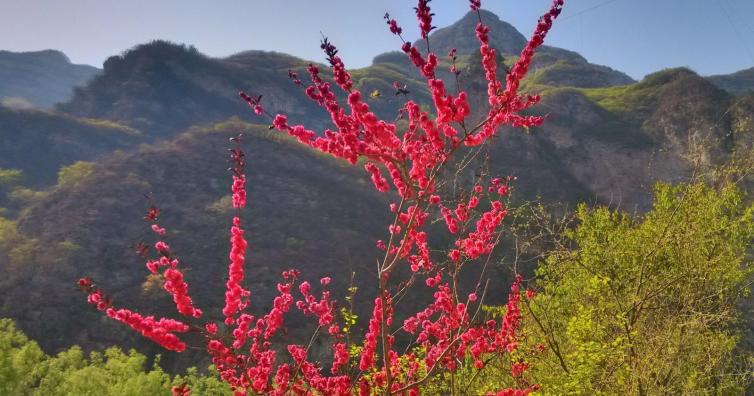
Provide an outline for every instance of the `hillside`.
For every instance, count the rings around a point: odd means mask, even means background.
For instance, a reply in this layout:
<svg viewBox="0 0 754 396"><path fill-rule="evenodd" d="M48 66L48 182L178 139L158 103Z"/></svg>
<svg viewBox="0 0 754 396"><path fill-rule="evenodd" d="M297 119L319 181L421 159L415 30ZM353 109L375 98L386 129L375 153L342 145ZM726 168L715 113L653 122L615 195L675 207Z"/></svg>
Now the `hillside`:
<svg viewBox="0 0 754 396"><path fill-rule="evenodd" d="M303 81L309 80L305 69L309 62L284 54L260 51L248 51L225 58L210 58L192 48L163 41L156 41L129 49L122 55L109 58L104 64L104 72L85 87L77 89L72 100L58 107L71 115L112 119L144 131L151 138L169 138L192 125L211 124L235 116L247 114L252 117L246 104L238 98L238 91L243 89L254 94L263 94L263 104L271 113L282 112L289 114L292 122L305 122L309 125L322 129L330 122L327 113L306 97L302 90L291 82L287 74L289 69L295 70ZM356 86L365 89L382 89L389 94L375 102L378 112L396 114L390 95L392 81L405 77L381 68L371 68L362 73L355 72Z"/></svg>
<svg viewBox="0 0 754 396"><path fill-rule="evenodd" d="M649 203L648 191L656 180L679 181L688 177L694 164L709 165L722 163L735 145L745 145L746 136L733 136L728 132L741 116L728 111L735 101L732 97L689 70L675 69L656 73L635 84L608 88L581 89L563 88L546 90L539 111L549 114L549 122L544 125L538 135L554 147L556 158L560 158L568 172L577 180L584 185L596 200L616 204L629 210L646 208Z"/></svg>
<svg viewBox="0 0 754 396"><path fill-rule="evenodd" d="M48 187L56 182L58 172L60 168L78 161L87 161L97 159L116 150L131 147L138 143L142 138L140 131L109 121L87 118L76 118L68 115L36 110L16 110L0 106L0 169L17 169L23 171L23 182L27 185L35 187Z"/></svg>
<svg viewBox="0 0 754 396"><path fill-rule="evenodd" d="M103 72L86 86L77 89L71 101L60 105L59 109L72 115L111 119L143 131L149 136L157 138L171 137L192 125L214 123L246 112L246 106L236 96L241 89L264 95L263 102L270 112L287 112L294 122L304 121L320 130L329 127L329 117L306 97L287 77L287 70L294 69L305 82L308 78L305 68L309 62L292 56L273 52L248 51L225 58L211 58L200 53L193 47L161 41L153 41L133 48L106 61ZM574 52L552 47L544 47L534 62L534 84L585 87L604 87L634 82L628 76L604 66L594 65ZM385 93L371 103L378 115L388 118L395 117L399 103L393 94L392 83L397 81L410 87L414 100L425 102L429 100L426 89L417 72L402 53L392 52L376 56L371 66L353 71L356 87L368 92L376 90ZM478 44L475 37L476 14L469 13L455 24L438 30L431 35L432 49L443 55L453 47L458 48L460 68L467 68L478 55ZM483 17L491 26L491 42L500 49L507 62L515 59L525 42L524 36L494 14L484 10ZM442 64L441 70L446 71L450 65Z"/></svg>
<svg viewBox="0 0 754 396"><path fill-rule="evenodd" d="M737 95L749 93L754 93L754 67L746 69L737 72L725 75L719 75L709 76L708 79L717 86L733 94Z"/></svg>
<svg viewBox="0 0 754 396"><path fill-rule="evenodd" d="M80 313L81 297L67 285L83 274L89 274L119 297L143 307L169 313L165 300L145 283L142 263L128 247L149 235L141 218L146 202L141 196L151 191L164 212L164 225L171 229L171 242L190 268L189 280L203 279L198 297L204 306L219 306L220 296L208 294L209 290L221 290L227 245L227 173L223 164L228 137L240 131L248 132L250 191L251 268L259 273L252 277L251 290L259 290L258 301L269 301L269 284L275 281L275 274L292 265L300 267L312 278L335 273L344 274L343 265L365 277L374 253L372 242L379 238L389 213L384 210L384 196L375 194L362 172L302 147L276 133L238 121L230 121L211 128L195 128L173 140L144 147L131 154L117 154L97 164L90 176L78 184L55 190L28 211L18 220L18 233L46 248L35 251L20 262L34 262L3 285L9 296L1 312L17 319L22 327L49 349L63 346L71 339L88 346L135 342L115 324L91 323L94 313ZM691 140L705 141L705 161L715 161L748 135L726 136L731 124L739 125L747 104L735 102L740 111L724 113L734 100L700 76L682 68L655 73L637 84L608 88L550 88L535 112L548 114L549 122L527 134L519 130L504 130L491 150L491 167L496 173L517 175L517 196L566 203L597 201L621 206L629 210L647 208L650 186L657 180L683 180L692 168L686 158ZM70 318L63 329L34 328L29 325L43 317L54 323L67 314ZM338 277L337 282L348 282L347 277ZM469 85L472 92L483 85Z"/></svg>
<svg viewBox="0 0 754 396"><path fill-rule="evenodd" d="M624 73L605 66L590 63L576 52L544 45L535 55L529 79L538 84L556 86L569 86L589 88L628 84L635 81ZM479 19L476 13L470 11L461 19L450 26L438 29L430 35L431 49L440 55L446 55L452 48L456 48L458 54L468 56L478 54L479 44L474 32ZM517 58L526 43L527 38L508 23L503 21L494 13L484 10L480 11L482 20L490 27L490 45L498 50L506 58ZM419 48L424 49L426 44L417 42Z"/></svg>
<svg viewBox="0 0 754 396"><path fill-rule="evenodd" d="M251 125L230 117L262 123L237 96L239 89L264 96L263 103L269 111L289 113L291 122L303 122L320 130L330 126L327 114L308 99L287 77L288 69L296 70L305 82L307 61L277 52L247 51L223 59L205 56L192 47L156 40L107 59L103 72L75 92L71 100L58 106L59 113L0 109L0 168L22 169L29 185L48 190L19 212L17 222L0 218L0 270L1 316L13 317L26 332L51 351L76 343L90 347L141 342L137 337L86 309L83 297L71 286L78 277L89 274L118 299L150 311L171 312L165 298L145 278L143 263L128 247L149 235L141 218L147 203L142 194L152 193L162 210L170 241L190 269L186 276L196 285L201 307L217 307L223 295L208 292L221 289L225 270L229 220L226 153L228 137L242 131L248 134L250 205L248 215L251 240L251 287L257 301L270 302L271 285L282 268L299 267L309 279L337 272L336 282L347 282L352 270L364 277L374 259L374 240L382 237L388 214L384 196L376 194L363 172L302 147L260 125ZM490 148L490 169L494 174L517 176L515 197L573 205L581 201L611 204L630 211L647 209L653 182L685 180L697 158L706 165L724 161L734 149L749 150L754 142L754 95L736 97L715 85L715 78L704 79L688 69L662 70L636 83L620 71L592 64L574 51L544 46L522 88L542 94L542 102L530 112L548 116L544 126L526 131L505 128ZM402 97L394 96L392 81L408 84L411 99L426 105L430 97L404 53L392 52L376 56L371 66L352 71L357 86L365 92L380 91L382 95L367 100L380 116L393 120ZM485 110L480 98L487 87L479 78L479 58L474 31L476 14L469 14L455 24L432 33L430 44L441 55L452 47L458 48L462 87L468 91L478 120ZM501 62L511 65L525 41L524 36L493 14L484 11L483 17L492 27L492 43L503 52ZM59 169L76 161L94 161L74 182L55 185ZM484 156L462 176L472 180Z"/></svg>
<svg viewBox="0 0 754 396"><path fill-rule="evenodd" d="M309 279L338 274L334 281L337 286L348 284L352 270L363 276L369 271L377 251L373 244L382 234L388 221L385 196L374 192L367 177L358 169L306 149L262 126L253 126L235 120L204 129L191 129L173 141L144 147L131 154L116 154L97 164L90 176L76 184L56 189L23 215L18 222L18 230L33 247L22 257L0 254L0 272L9 275L0 282L3 297L0 315L14 317L21 327L50 351L74 343L90 347L117 343L127 345L141 340L117 324L103 322L98 314L86 306L85 299L73 286L79 276L91 276L110 292L116 301L152 312L171 314L169 298L144 284L147 273L143 263L130 246L151 236L143 217L148 204L143 194L151 193L162 212L160 223L169 229L168 241L188 268L187 277L201 306L211 315L219 315L227 266L228 230L233 212L230 206L230 173L226 170L228 138L242 132L246 133L244 145L249 159L248 180L250 207L245 214L250 246L249 284L258 305L270 304L281 270L296 267Z"/></svg>
<svg viewBox="0 0 754 396"><path fill-rule="evenodd" d="M93 66L72 64L64 53L53 50L49 50L30 52L13 52L0 50L0 103L22 107L32 106L42 108L51 108L57 103L69 100L73 94L73 88L86 83L100 71Z"/></svg>
<svg viewBox="0 0 754 396"><path fill-rule="evenodd" d="M520 178L517 187L523 198L539 197L547 201L574 204L581 201L607 203L619 206L631 211L647 209L650 202L650 190L655 181L681 181L688 177L693 167L720 164L736 149L743 152L752 148L753 125L748 111L751 100L735 98L688 69L671 69L651 74L639 83L603 88L589 88L538 86L536 92L542 93L542 101L530 111L548 116L545 125L528 131L505 129L491 149L492 165L494 169L512 174ZM480 92L486 87L479 81L467 84L471 92Z"/></svg>

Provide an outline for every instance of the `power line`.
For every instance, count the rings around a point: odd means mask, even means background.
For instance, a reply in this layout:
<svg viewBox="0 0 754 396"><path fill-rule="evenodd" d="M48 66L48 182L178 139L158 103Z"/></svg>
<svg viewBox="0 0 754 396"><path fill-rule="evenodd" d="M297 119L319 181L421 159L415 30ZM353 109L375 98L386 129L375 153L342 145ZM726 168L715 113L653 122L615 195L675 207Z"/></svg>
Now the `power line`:
<svg viewBox="0 0 754 396"><path fill-rule="evenodd" d="M744 17L742 16L740 12L735 12L735 7L731 4L730 4L726 1L724 1L724 3L729 9L734 10L733 15L738 16L737 21L747 29L745 30L750 30L753 34L754 32L754 28L752 28L751 24L750 26Z"/></svg>
<svg viewBox="0 0 754 396"><path fill-rule="evenodd" d="M746 42L743 38L743 36L736 25L734 23L731 16L721 1L722 0L717 0L717 3L722 10L728 22L739 40L744 51L748 54L750 58L754 61L754 55Z"/></svg>
<svg viewBox="0 0 754 396"><path fill-rule="evenodd" d="M600 8L609 4L619 1L620 0L608 0L597 4L591 7L578 11L578 12L560 17L559 20L566 20L583 14L591 11L595 9Z"/></svg>

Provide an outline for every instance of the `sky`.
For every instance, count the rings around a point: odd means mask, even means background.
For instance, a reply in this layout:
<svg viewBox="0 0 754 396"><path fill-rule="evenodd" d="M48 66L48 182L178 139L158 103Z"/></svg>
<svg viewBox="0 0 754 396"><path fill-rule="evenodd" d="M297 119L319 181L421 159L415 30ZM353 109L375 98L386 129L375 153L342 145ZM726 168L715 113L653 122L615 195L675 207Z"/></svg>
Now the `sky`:
<svg viewBox="0 0 754 396"><path fill-rule="evenodd" d="M387 11L400 22L410 40L418 36L411 0L119 0L0 0L0 49L15 51L57 49L66 53L73 62L101 66L106 58L139 44L158 38L192 45L209 56L224 56L250 49L273 50L317 61L324 60L318 45L321 31L338 46L342 57L349 68L368 66L375 55L398 48L400 43L388 32L382 16ZM723 74L754 66L754 0L567 0L564 10L547 39L547 44L577 51L594 63L608 65L638 79L649 73L668 67L687 66L703 75ZM482 0L483 7L494 12L529 37L539 15L548 9L550 0ZM469 7L466 0L435 0L429 3L436 15L433 23L439 27L447 26L463 16Z"/></svg>

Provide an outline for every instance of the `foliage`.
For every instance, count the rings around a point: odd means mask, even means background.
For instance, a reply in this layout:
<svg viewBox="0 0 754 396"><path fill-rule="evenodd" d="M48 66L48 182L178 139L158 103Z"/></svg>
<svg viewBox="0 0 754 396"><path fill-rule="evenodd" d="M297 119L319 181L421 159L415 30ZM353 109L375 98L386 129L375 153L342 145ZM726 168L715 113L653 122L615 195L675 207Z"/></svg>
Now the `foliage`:
<svg viewBox="0 0 754 396"><path fill-rule="evenodd" d="M91 162L78 161L72 164L61 168L58 173L58 180L57 187L72 187L82 182L94 172L95 164Z"/></svg>
<svg viewBox="0 0 754 396"><path fill-rule="evenodd" d="M0 218L0 250L7 258L11 268L17 268L22 265L30 262L35 252L39 247L39 242L35 239L29 238L17 231L17 222L1 217Z"/></svg>
<svg viewBox="0 0 754 396"><path fill-rule="evenodd" d="M80 119L64 114L35 110L14 110L0 107L0 168L12 168L23 172L23 181L27 188L37 189L54 185L60 168L78 161L88 161L97 159L117 149L133 147L144 138L141 134L108 121L89 119Z"/></svg>
<svg viewBox="0 0 754 396"><path fill-rule="evenodd" d="M593 101L609 111L628 116L633 113L632 117L647 113L655 107L660 96L674 86L692 84L702 80L695 72L685 68L676 68L659 71L648 75L640 82L633 84L596 88L584 88L579 90Z"/></svg>
<svg viewBox="0 0 754 396"><path fill-rule="evenodd" d="M41 395L49 396L110 395L115 396L170 395L172 386L187 384L195 390L197 395L231 395L230 389L218 379L217 374L201 375L194 369L189 369L185 375L170 376L159 367L159 357L149 366L146 357L133 350L126 353L115 347L108 348L103 352L91 352L88 356L79 348L75 346L54 356L47 356L35 342L28 339L23 333L16 329L14 323L8 319L0 319L0 395L24 396Z"/></svg>
<svg viewBox="0 0 754 396"><path fill-rule="evenodd" d="M736 347L741 335L736 329L741 298L747 294L752 272L749 250L754 236L754 207L744 204L742 191L730 183L716 189L702 183L656 186L653 210L642 216L632 216L606 208L589 209L582 204L577 213L578 226L564 235L570 246L564 246L549 253L537 271L537 286L541 291L526 304L525 327L531 349L543 345L544 353L532 355L530 376L540 384L544 394L739 394L751 377L740 365L744 361Z"/></svg>
<svg viewBox="0 0 754 396"><path fill-rule="evenodd" d="M128 126L111 120L91 118L82 118L78 120L83 124L97 128L105 130L109 129L128 134L135 135L139 135L140 132Z"/></svg>
<svg viewBox="0 0 754 396"><path fill-rule="evenodd" d="M8 189L13 187L17 185L21 181L23 173L21 170L15 169L4 169L0 168L0 189Z"/></svg>

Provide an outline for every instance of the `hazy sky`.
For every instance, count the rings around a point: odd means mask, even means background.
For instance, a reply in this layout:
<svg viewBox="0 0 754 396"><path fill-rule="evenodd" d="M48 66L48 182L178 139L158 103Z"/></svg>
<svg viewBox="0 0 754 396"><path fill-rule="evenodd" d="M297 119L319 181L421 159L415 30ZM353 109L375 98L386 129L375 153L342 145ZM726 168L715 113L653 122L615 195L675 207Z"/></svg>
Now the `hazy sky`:
<svg viewBox="0 0 754 396"><path fill-rule="evenodd" d="M309 59L323 60L318 45L320 31L324 32L339 48L348 67L367 66L375 55L398 48L397 39L388 33L382 17L386 10L396 17L412 39L417 37L412 0L125 0L0 0L0 49L20 51L52 48L62 50L75 62L100 66L105 59L135 45L155 39L163 39L194 45L202 52L212 56L224 56L247 49L277 50ZM566 0L564 12L548 39L548 44L578 51L591 61L621 70L636 78L665 67L688 66L704 75L726 73L754 66L754 0ZM538 16L547 9L550 0L483 0L483 6L513 25L526 36L530 34ZM466 0L435 0L430 3L436 15L434 24L441 28L460 18L468 9Z"/></svg>

